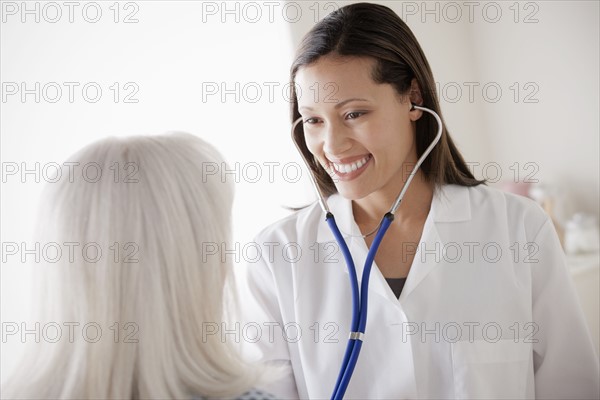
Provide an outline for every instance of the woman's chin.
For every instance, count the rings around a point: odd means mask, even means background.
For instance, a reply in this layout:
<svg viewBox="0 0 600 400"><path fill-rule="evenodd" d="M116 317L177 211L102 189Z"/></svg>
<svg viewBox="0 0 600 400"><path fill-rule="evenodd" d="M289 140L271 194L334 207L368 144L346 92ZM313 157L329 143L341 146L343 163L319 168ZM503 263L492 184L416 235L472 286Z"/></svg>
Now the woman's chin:
<svg viewBox="0 0 600 400"><path fill-rule="evenodd" d="M363 187L362 188L357 185L350 185L342 182L342 183L335 184L339 194L343 197L348 200L358 200L364 198L370 193Z"/></svg>

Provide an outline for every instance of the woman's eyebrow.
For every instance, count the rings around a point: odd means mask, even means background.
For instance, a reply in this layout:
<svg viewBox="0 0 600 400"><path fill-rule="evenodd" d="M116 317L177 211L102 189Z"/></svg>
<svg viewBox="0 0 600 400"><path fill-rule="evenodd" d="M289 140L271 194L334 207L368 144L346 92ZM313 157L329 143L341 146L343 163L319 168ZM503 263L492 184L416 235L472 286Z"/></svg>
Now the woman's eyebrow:
<svg viewBox="0 0 600 400"><path fill-rule="evenodd" d="M340 108L341 107L350 102L355 101L368 101L367 99L359 98L351 98L337 103L334 107L336 109ZM304 109L312 111L314 109L308 106L301 106L297 109L301 110ZM337 102L335 101L326 101L329 102Z"/></svg>
<svg viewBox="0 0 600 400"><path fill-rule="evenodd" d="M359 98L351 98L340 102L334 106L335 109L339 108L348 103L354 101L368 101L367 99Z"/></svg>

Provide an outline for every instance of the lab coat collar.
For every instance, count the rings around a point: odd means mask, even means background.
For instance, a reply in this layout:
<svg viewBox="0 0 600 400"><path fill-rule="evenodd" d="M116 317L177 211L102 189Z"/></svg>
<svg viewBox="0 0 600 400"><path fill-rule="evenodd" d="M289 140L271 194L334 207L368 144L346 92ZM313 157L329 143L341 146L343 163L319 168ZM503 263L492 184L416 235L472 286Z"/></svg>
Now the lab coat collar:
<svg viewBox="0 0 600 400"><path fill-rule="evenodd" d="M466 221L471 219L471 207L468 187L452 184L436 187L432 201L430 212L433 221L437 223L440 222L457 222ZM344 238L361 235L360 231L354 219L352 209L352 202L344 198L340 195L336 193L327 199L327 203ZM320 243L336 241L323 217L323 222L318 225L317 240Z"/></svg>

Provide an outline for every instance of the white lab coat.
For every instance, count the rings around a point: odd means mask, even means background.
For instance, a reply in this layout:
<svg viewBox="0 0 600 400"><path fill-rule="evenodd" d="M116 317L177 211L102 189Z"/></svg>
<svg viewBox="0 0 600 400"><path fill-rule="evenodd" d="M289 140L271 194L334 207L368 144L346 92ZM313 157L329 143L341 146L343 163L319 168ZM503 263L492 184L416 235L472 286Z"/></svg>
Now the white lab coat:
<svg viewBox="0 0 600 400"><path fill-rule="evenodd" d="M522 398L599 399L599 367L589 332L567 269L564 256L551 220L535 202L482 185L470 188L454 185L445 185L436 191L411 268L400 298L396 298L375 263L371 272L367 327L361 354L345 399ZM262 256L250 262L247 280L251 296L246 302L246 322L263 334L244 337L248 343L261 351L263 360L291 367L288 379L271 388L278 397L329 398L345 351L351 318L351 297L347 267L319 207L316 203L266 228L254 239L262 248ZM351 202L335 194L327 202L342 232L360 235L352 214ZM345 235L360 279L368 249L363 239Z"/></svg>

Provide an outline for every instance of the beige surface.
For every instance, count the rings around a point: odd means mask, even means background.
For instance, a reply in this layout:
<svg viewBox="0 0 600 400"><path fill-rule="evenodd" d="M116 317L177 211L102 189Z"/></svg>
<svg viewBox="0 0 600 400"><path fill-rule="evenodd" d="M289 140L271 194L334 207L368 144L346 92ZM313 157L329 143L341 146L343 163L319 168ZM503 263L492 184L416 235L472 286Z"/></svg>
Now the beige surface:
<svg viewBox="0 0 600 400"><path fill-rule="evenodd" d="M596 351L596 355L600 354L600 297L599 293L600 281L600 254L596 253L591 255L573 256L567 256L568 264L582 307L587 319L588 325Z"/></svg>

